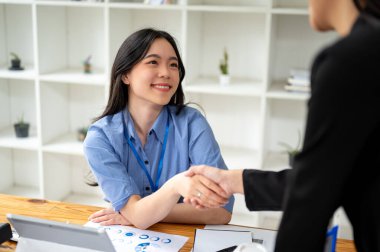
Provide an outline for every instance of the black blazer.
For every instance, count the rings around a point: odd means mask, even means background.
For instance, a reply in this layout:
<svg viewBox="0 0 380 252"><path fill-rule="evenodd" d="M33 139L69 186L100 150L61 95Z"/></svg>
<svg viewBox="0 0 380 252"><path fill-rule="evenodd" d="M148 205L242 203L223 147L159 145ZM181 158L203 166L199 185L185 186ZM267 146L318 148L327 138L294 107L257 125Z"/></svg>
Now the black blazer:
<svg viewBox="0 0 380 252"><path fill-rule="evenodd" d="M355 243L358 251L380 251L380 26L378 21L372 17L362 14L356 21L350 34L324 50L317 56L312 68L311 82L312 88L311 97L308 103L308 113L304 143L302 152L296 156L293 169L277 173L245 170L243 180L247 207L252 210L278 210L282 208L284 212L277 238L275 251L308 252L323 251L328 222L338 207L342 205L353 227Z"/></svg>

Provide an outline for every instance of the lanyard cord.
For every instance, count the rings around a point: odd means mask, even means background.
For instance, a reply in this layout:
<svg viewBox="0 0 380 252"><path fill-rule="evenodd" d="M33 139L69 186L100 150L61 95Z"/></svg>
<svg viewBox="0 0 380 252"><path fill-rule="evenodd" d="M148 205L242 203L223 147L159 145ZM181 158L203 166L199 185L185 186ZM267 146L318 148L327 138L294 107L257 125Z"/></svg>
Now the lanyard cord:
<svg viewBox="0 0 380 252"><path fill-rule="evenodd" d="M169 129L170 125L169 123L170 121L169 109L167 106L167 119L164 138L163 145L161 151L160 158L158 166L158 170L157 174L156 181L157 182L153 183L153 180L148 171L143 161L139 155L133 144L130 140L128 135L126 126L125 122L124 113L122 113L124 135L134 155L149 181L150 184L153 192L157 191L158 189L158 185L159 181L162 171L163 165L163 161L166 149L167 142Z"/></svg>

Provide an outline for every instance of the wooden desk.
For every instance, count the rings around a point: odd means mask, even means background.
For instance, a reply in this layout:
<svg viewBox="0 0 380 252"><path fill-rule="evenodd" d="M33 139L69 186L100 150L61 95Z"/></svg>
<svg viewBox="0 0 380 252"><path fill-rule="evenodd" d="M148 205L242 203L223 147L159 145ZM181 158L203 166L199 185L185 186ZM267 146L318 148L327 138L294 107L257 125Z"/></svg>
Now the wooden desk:
<svg viewBox="0 0 380 252"><path fill-rule="evenodd" d="M8 195L0 194L0 222L7 222L6 215L8 213L18 214L23 215L46 219L82 225L86 223L89 215L102 208L61 202L32 199ZM158 223L149 228L149 230L185 236L189 238L189 239L180 251L186 252L191 251L194 241L194 232L196 228L203 228L205 225L188 225L180 224ZM338 240L337 247L337 252L356 252L352 241L344 240ZM0 252L7 252L14 251L16 244L12 242L7 242L2 245L10 246L13 249L7 248L0 248Z"/></svg>

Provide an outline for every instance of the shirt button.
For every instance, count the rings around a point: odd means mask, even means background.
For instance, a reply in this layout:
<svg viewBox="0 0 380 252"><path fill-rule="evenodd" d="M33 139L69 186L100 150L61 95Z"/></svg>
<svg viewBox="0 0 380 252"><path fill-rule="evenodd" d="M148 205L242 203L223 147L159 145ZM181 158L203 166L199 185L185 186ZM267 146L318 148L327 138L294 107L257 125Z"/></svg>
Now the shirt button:
<svg viewBox="0 0 380 252"><path fill-rule="evenodd" d="M147 191L150 191L150 187L145 187L146 192Z"/></svg>
<svg viewBox="0 0 380 252"><path fill-rule="evenodd" d="M145 164L149 164L149 161L147 160L144 161Z"/></svg>

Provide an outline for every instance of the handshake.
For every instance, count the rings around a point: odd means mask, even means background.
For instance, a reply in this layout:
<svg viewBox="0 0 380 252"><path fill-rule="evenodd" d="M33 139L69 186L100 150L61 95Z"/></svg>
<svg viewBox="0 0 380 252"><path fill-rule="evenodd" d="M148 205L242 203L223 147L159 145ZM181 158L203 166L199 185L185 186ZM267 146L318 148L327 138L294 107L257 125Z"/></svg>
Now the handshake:
<svg viewBox="0 0 380 252"><path fill-rule="evenodd" d="M222 207L228 203L228 199L235 193L244 193L242 176L243 170L226 170L204 165L190 167L183 175L184 176L192 179L192 185L186 190L186 193L179 192L184 198L184 203L191 205L198 209L215 208Z"/></svg>

